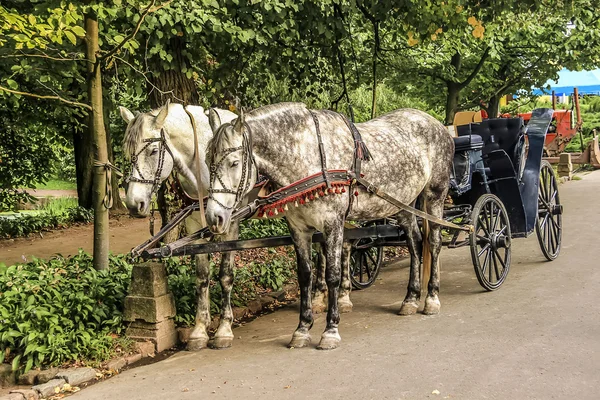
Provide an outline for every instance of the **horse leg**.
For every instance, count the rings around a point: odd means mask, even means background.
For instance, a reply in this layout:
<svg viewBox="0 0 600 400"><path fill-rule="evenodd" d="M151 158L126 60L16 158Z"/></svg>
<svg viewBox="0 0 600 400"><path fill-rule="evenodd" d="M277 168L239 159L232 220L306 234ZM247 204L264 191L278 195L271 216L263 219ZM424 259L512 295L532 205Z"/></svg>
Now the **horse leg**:
<svg viewBox="0 0 600 400"><path fill-rule="evenodd" d="M326 328L321 337L320 343L317 348L323 350L336 349L341 341L338 329L340 318L338 304L338 299L341 277L341 256L343 244L343 221L340 223L335 223L323 230L326 237L324 245L326 260L326 279L328 291L328 304L327 323Z"/></svg>
<svg viewBox="0 0 600 400"><path fill-rule="evenodd" d="M297 263L298 282L300 289L300 309L299 324L293 335L288 347L293 348L297 348L306 347L310 342L311 338L309 332L313 324L313 314L311 304L311 291L312 281L311 272L312 268L311 257L311 251L313 230L303 227L296 227L288 220L289 227L291 236L293 240L296 253Z"/></svg>
<svg viewBox="0 0 600 400"><path fill-rule="evenodd" d="M219 277L222 293L221 317L219 326L211 344L212 348L221 349L231 347L234 337L232 330L233 316L231 305L231 293L234 282L235 252L222 253L222 259ZM225 236L224 240L236 240L239 236L239 222L232 222L230 229Z"/></svg>
<svg viewBox="0 0 600 400"><path fill-rule="evenodd" d="M341 266L342 270L340 289L338 299L338 305L340 313L352 312L353 304L350 299L351 286L350 275L350 265L352 245L350 243L344 242L342 252L342 262Z"/></svg>
<svg viewBox="0 0 600 400"><path fill-rule="evenodd" d="M315 284L312 297L312 309L314 313L320 313L325 311L327 307L326 297L327 291L327 287L325 281L325 273L326 263L324 254L323 249L319 243L315 244L315 248L318 253L317 261L315 264L315 271L316 275Z"/></svg>
<svg viewBox="0 0 600 400"><path fill-rule="evenodd" d="M440 310L441 305L438 297L440 285L439 272L439 255L442 245L441 226L430 222L429 225L429 249L431 256L431 273L428 285L428 291L424 306L423 313L427 315L438 314ZM427 198L425 204L428 213L435 216L440 217L443 215L443 208L448 186L438 191L434 191L427 193Z"/></svg>
<svg viewBox="0 0 600 400"><path fill-rule="evenodd" d="M407 243L410 255L410 272L406 296L399 311L399 315L414 315L418 310L421 292L420 272L422 249L422 237L415 216L411 215L406 217L406 222L402 224L403 228L406 233L407 239Z"/></svg>
<svg viewBox="0 0 600 400"><path fill-rule="evenodd" d="M209 338L208 333L208 328L210 324L210 308L209 291L210 269L208 255L205 254L195 255L196 277L197 311L194 328L190 336L187 346L187 350L192 351L197 351L207 346Z"/></svg>

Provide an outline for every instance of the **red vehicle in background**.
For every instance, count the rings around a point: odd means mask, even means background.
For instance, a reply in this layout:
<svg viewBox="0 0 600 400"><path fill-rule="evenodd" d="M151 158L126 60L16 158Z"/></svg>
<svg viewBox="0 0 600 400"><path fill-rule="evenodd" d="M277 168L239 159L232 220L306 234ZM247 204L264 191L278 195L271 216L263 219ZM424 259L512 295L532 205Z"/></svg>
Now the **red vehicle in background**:
<svg viewBox="0 0 600 400"><path fill-rule="evenodd" d="M550 157L558 157L564 150L567 145L580 130L582 125L578 93L576 87L573 94L575 112L571 110L556 109L556 96L552 92L552 103L554 111L553 117L546 136L544 150L545 156ZM531 117L531 112L526 113L520 113L516 115L522 117L526 125ZM511 117L514 115L506 114L502 114L501 117Z"/></svg>

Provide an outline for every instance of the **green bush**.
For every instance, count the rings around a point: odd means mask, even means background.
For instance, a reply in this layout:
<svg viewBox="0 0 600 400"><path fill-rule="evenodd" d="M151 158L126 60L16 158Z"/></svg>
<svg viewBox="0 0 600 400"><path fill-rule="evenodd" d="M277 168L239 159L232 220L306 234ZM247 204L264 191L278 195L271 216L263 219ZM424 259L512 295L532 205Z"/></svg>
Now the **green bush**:
<svg viewBox="0 0 600 400"><path fill-rule="evenodd" d="M111 256L109 270L97 271L92 267L92 256L82 252L71 258L57 257L47 261L37 259L25 264L19 264L7 267L0 263L0 355L0 362L11 361L13 369L26 371L34 367L56 365L75 360L91 360L102 361L111 357L117 336L125 329L122 320L123 303L126 295L131 274L131 266L123 256Z"/></svg>
<svg viewBox="0 0 600 400"><path fill-rule="evenodd" d="M69 208L61 212L46 211L33 215L24 215L11 219L0 219L0 238L5 238L26 237L34 233L49 229L55 229L75 223L90 223L93 219L93 212L84 208L78 206L73 208Z"/></svg>
<svg viewBox="0 0 600 400"><path fill-rule="evenodd" d="M289 235L288 225L284 219L250 219L243 221L240 225L240 239L246 239L259 238L273 236L282 236Z"/></svg>

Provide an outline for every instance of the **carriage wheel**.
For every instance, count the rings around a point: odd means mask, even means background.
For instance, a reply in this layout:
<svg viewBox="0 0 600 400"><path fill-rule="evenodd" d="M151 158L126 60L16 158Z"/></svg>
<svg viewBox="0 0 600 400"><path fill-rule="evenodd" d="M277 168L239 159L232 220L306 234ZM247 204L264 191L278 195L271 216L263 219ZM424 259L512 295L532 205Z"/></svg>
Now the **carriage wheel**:
<svg viewBox="0 0 600 400"><path fill-rule="evenodd" d="M562 235L562 207L559 196L558 185L554 172L551 165L548 161L543 160L541 165L540 176L540 181L538 197L538 216L536 224L536 231L540 247L547 260L551 261L557 258L560 252Z"/></svg>
<svg viewBox="0 0 600 400"><path fill-rule="evenodd" d="M472 260L477 278L482 287L489 291L496 290L501 286L509 272L511 256L511 236L510 225L506 210L499 198L491 194L485 194L478 199L472 211L472 223L475 229L470 235L470 241Z"/></svg>
<svg viewBox="0 0 600 400"><path fill-rule="evenodd" d="M350 277L353 288L359 290L368 288L374 283L379 273L383 258L383 246L375 246L371 245L374 240L370 238L364 238L355 242L352 247L350 262Z"/></svg>

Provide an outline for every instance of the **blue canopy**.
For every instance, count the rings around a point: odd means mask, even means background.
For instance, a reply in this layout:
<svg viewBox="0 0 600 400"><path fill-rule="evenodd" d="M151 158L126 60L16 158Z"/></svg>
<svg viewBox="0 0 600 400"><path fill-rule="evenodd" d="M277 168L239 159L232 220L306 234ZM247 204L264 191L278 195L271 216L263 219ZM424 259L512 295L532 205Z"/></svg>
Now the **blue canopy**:
<svg viewBox="0 0 600 400"><path fill-rule="evenodd" d="M542 89L534 89L532 94L541 95L550 95L553 89L557 96L567 95L572 95L574 87L577 87L580 94L600 94L600 69L589 71L570 71L566 69L562 69L559 73L558 81L548 80ZM549 85L551 89L546 89L544 88Z"/></svg>

